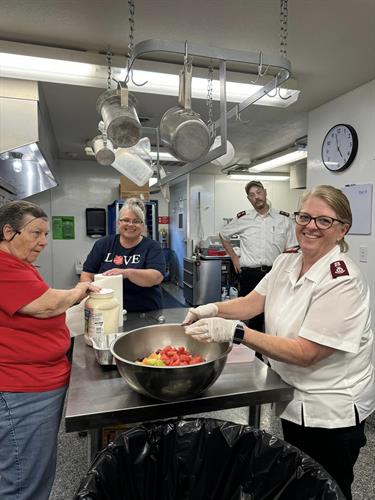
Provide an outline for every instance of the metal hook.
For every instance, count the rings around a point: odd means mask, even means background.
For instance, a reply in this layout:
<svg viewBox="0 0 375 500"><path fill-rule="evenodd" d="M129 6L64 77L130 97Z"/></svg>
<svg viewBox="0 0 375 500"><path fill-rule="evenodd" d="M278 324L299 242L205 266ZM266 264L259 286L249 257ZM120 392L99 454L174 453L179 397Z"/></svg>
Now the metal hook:
<svg viewBox="0 0 375 500"><path fill-rule="evenodd" d="M148 82L148 80L144 81L146 82L140 83L135 82L133 75L133 68L130 73L131 75L131 80L133 84L139 87L146 85Z"/></svg>
<svg viewBox="0 0 375 500"><path fill-rule="evenodd" d="M267 96L271 98L277 97L278 93L278 89L279 73L275 76L275 84L274 88L275 90L275 94L273 95L271 95L271 91L267 92L265 92L265 95L269 95Z"/></svg>
<svg viewBox="0 0 375 500"><path fill-rule="evenodd" d="M239 106L237 103L235 106L235 120L240 122L244 124L247 124L251 122L249 121L243 121L241 117L241 114L239 110Z"/></svg>
<svg viewBox="0 0 375 500"><path fill-rule="evenodd" d="M134 70L133 69L134 59L133 59L130 64L130 59L128 59L127 68L127 73L124 81L124 85L127 87L129 80L136 86L140 87L146 85L148 82L148 80L142 83L137 83L134 79L133 72Z"/></svg>
<svg viewBox="0 0 375 500"><path fill-rule="evenodd" d="M250 82L253 84L257 84L260 78L266 75L268 71L269 67L269 65L267 65L267 67L262 73L263 63L263 54L261 50L259 53L258 70L258 72L256 80Z"/></svg>
<svg viewBox="0 0 375 500"><path fill-rule="evenodd" d="M280 98L280 99L285 100L287 100L291 98L292 96L290 95L286 97L283 97L281 94L281 87L278 87L278 94Z"/></svg>

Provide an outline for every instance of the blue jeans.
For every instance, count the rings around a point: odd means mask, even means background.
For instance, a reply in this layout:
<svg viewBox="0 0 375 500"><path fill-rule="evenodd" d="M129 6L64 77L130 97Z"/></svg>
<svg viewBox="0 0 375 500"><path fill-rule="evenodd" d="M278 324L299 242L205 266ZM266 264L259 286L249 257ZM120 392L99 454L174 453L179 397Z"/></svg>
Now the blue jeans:
<svg viewBox="0 0 375 500"><path fill-rule="evenodd" d="M48 500L55 476L57 448L57 438L66 390L65 387L53 391L28 393L18 393L0 392L0 500Z"/></svg>

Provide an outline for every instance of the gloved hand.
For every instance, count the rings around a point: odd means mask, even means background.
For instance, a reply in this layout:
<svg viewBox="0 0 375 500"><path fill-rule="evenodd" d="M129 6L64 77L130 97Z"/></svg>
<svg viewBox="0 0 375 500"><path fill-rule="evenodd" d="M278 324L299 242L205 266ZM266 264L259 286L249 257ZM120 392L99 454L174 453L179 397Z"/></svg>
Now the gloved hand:
<svg viewBox="0 0 375 500"><path fill-rule="evenodd" d="M202 319L190 325L185 327L185 333L192 336L196 340L204 342L230 342L233 340L234 332L239 320L228 320L221 318L208 318L206 319Z"/></svg>
<svg viewBox="0 0 375 500"><path fill-rule="evenodd" d="M203 305L196 308L190 308L188 313L184 320L183 319L182 325L188 325L200 319L204 318L208 318L217 316L218 312L218 307L213 303L208 303L210 304Z"/></svg>

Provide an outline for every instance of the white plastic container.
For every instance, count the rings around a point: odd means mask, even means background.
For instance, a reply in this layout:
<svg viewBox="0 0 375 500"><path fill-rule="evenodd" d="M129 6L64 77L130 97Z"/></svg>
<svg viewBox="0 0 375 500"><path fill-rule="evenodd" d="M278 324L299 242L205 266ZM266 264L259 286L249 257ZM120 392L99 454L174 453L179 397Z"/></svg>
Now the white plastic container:
<svg viewBox="0 0 375 500"><path fill-rule="evenodd" d="M129 179L138 186L142 186L146 184L149 180L153 174L153 170L146 161L135 154L131 153L125 148L121 148L116 150L115 156L115 160L112 164L112 168L113 167Z"/></svg>
<svg viewBox="0 0 375 500"><path fill-rule="evenodd" d="M91 293L85 304L85 332L84 336L86 344L92 346L92 342L91 337L95 335L102 335L114 333L118 331L119 304L114 295L114 290L106 288L102 288L99 292Z"/></svg>

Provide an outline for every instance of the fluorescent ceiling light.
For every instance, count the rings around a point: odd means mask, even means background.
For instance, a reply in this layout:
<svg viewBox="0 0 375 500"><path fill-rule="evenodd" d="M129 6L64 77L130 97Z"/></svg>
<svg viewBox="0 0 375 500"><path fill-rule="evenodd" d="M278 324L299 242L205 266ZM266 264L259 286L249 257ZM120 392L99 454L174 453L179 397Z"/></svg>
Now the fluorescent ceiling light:
<svg viewBox="0 0 375 500"><path fill-rule="evenodd" d="M287 153L269 160L262 162L257 163L253 166L250 166L248 170L252 173L255 172L262 172L274 169L275 168L299 161L307 158L307 150L305 149L303 150L299 150Z"/></svg>
<svg viewBox="0 0 375 500"><path fill-rule="evenodd" d="M251 181L249 180L270 181L288 181L290 177L288 176L290 175L260 175L254 176L243 174L229 174L228 177L233 180L244 180Z"/></svg>
<svg viewBox="0 0 375 500"><path fill-rule="evenodd" d="M107 66L101 65L47 58L14 54L1 52L0 57L1 74L3 77L34 80L57 83L106 88L108 72ZM133 69L133 77L136 82L148 82L142 86L136 86L130 80L128 86L131 91L135 92L174 96L178 96L179 82L179 75ZM250 97L260 89L261 85L239 83L226 81L227 101L239 103ZM280 107L286 107L297 101L300 90L281 89L282 99L274 90L271 95L276 94L274 98L266 95L253 104ZM207 99L207 93L208 83L206 78L192 77L192 98ZM112 77L119 81L124 81L126 73L125 68L112 67ZM213 80L213 100L220 101L220 84L219 80Z"/></svg>

